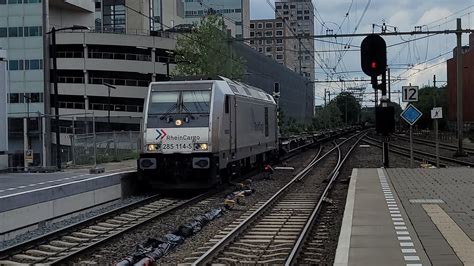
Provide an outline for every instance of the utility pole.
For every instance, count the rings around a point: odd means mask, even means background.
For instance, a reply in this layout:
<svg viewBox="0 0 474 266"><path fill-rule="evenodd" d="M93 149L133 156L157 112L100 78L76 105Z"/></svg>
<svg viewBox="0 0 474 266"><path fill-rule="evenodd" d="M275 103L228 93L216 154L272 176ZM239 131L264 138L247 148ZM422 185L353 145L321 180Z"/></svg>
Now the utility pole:
<svg viewBox="0 0 474 266"><path fill-rule="evenodd" d="M327 104L326 98L327 90L327 89L324 89L324 105L326 108Z"/></svg>
<svg viewBox="0 0 474 266"><path fill-rule="evenodd" d="M457 120L458 142L458 149L455 154L456 157L466 156L466 155L463 149L463 104L462 69L462 49L461 40L462 32L461 23L461 19L457 17L457 24L456 35L457 39L456 58L456 69L457 73L456 77L456 81L457 103L456 101L457 109Z"/></svg>
<svg viewBox="0 0 474 266"><path fill-rule="evenodd" d="M301 42L301 38L299 33L298 36L298 42L299 46L298 51L299 69L299 74L302 75L302 59Z"/></svg>
<svg viewBox="0 0 474 266"><path fill-rule="evenodd" d="M391 86L390 82L391 84L390 75L390 68L387 68L388 84L388 100L391 101Z"/></svg>

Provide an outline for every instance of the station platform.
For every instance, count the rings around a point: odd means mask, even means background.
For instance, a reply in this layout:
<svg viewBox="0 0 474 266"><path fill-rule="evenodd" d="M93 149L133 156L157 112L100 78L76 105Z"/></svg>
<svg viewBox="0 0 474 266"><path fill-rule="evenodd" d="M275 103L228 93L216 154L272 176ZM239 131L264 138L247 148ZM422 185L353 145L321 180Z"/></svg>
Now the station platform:
<svg viewBox="0 0 474 266"><path fill-rule="evenodd" d="M354 169L352 174L347 197L345 210L334 265L474 265L474 169L468 168L417 169L396 168L380 169Z"/></svg>
<svg viewBox="0 0 474 266"><path fill-rule="evenodd" d="M66 169L60 172L46 173L0 173L0 241L10 239L9 234L15 235L19 229L27 231L41 222L50 220L115 200L120 199L124 194L127 187L126 183L131 181L126 178L136 172L136 160L117 163L111 163L100 165L105 168L105 172L100 174L89 174L89 168L77 169Z"/></svg>

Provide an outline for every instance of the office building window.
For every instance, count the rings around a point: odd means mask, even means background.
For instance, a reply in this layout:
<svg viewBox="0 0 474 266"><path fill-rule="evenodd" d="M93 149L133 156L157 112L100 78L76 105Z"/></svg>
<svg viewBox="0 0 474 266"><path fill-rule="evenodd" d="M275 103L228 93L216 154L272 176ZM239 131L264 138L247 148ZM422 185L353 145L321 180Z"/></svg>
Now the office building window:
<svg viewBox="0 0 474 266"><path fill-rule="evenodd" d="M250 26L251 29L254 29L255 28L255 24L253 23L251 23Z"/></svg>
<svg viewBox="0 0 474 266"><path fill-rule="evenodd" d="M255 32L251 31L250 33L250 37L254 37L255 36Z"/></svg>
<svg viewBox="0 0 474 266"><path fill-rule="evenodd" d="M125 0L104 0L102 4L103 8L103 23L104 31L109 32L114 32L125 33L126 19Z"/></svg>
<svg viewBox="0 0 474 266"><path fill-rule="evenodd" d="M277 31L276 32L276 36L282 36L283 35L283 31L279 30Z"/></svg>
<svg viewBox="0 0 474 266"><path fill-rule="evenodd" d="M31 26L29 27L24 27L24 35L25 37L42 36L42 27L40 26Z"/></svg>
<svg viewBox="0 0 474 266"><path fill-rule="evenodd" d="M283 59L283 55L279 54L277 54L276 57L277 60L282 60Z"/></svg>
<svg viewBox="0 0 474 266"><path fill-rule="evenodd" d="M283 27L283 23L281 22L277 22L276 24L276 28L282 28Z"/></svg>
<svg viewBox="0 0 474 266"><path fill-rule="evenodd" d="M254 40L250 40L250 44L254 45L253 44L256 42Z"/></svg>
<svg viewBox="0 0 474 266"><path fill-rule="evenodd" d="M265 34L265 36L269 37L273 36L273 31L266 31Z"/></svg>
<svg viewBox="0 0 474 266"><path fill-rule="evenodd" d="M273 23L266 23L265 26L265 28L269 29L273 28Z"/></svg>
<svg viewBox="0 0 474 266"><path fill-rule="evenodd" d="M282 46L278 46L277 48L276 46L276 51L283 51L283 47Z"/></svg>
<svg viewBox="0 0 474 266"><path fill-rule="evenodd" d="M17 93L10 93L9 96L9 102L12 103L19 103L19 94Z"/></svg>
<svg viewBox="0 0 474 266"><path fill-rule="evenodd" d="M3 37L7 37L7 28L3 27L0 27L0 38Z"/></svg>
<svg viewBox="0 0 474 266"><path fill-rule="evenodd" d="M44 97L43 93L10 93L8 99L10 104L11 103L40 103L44 101Z"/></svg>
<svg viewBox="0 0 474 266"><path fill-rule="evenodd" d="M21 27L9 27L8 30L8 36L11 37L22 37L23 35L23 28Z"/></svg>
<svg viewBox="0 0 474 266"><path fill-rule="evenodd" d="M10 71L21 70L36 70L43 69L43 60L41 59L32 59L30 60L9 60L8 68Z"/></svg>
<svg viewBox="0 0 474 266"><path fill-rule="evenodd" d="M282 39L278 39L277 38L276 43L279 44L283 43L283 40Z"/></svg>
<svg viewBox="0 0 474 266"><path fill-rule="evenodd" d="M266 52L271 52L272 51L272 47L266 47Z"/></svg>
<svg viewBox="0 0 474 266"><path fill-rule="evenodd" d="M262 29L263 27L263 23L258 23L258 27L257 25L258 29Z"/></svg>
<svg viewBox="0 0 474 266"><path fill-rule="evenodd" d="M267 38L266 43L268 45L269 45L273 44L273 40L268 40Z"/></svg>

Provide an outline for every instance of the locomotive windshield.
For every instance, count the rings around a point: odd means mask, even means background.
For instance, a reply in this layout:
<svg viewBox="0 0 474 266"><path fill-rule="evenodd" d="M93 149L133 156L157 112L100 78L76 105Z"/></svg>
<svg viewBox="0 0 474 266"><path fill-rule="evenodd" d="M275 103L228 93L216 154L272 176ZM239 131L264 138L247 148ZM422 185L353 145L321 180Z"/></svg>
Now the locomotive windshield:
<svg viewBox="0 0 474 266"><path fill-rule="evenodd" d="M211 92L209 91L185 91L187 92L182 92L182 107L183 111L191 113L209 113L210 109L210 102Z"/></svg>
<svg viewBox="0 0 474 266"><path fill-rule="evenodd" d="M181 92L175 91L170 92L162 91L157 92L152 92L151 95L149 110L149 114L176 114L180 113L197 114L208 114L210 111L210 103L211 91L185 91Z"/></svg>
<svg viewBox="0 0 474 266"><path fill-rule="evenodd" d="M149 112L151 114L177 113L178 107L179 92L152 92L151 97Z"/></svg>

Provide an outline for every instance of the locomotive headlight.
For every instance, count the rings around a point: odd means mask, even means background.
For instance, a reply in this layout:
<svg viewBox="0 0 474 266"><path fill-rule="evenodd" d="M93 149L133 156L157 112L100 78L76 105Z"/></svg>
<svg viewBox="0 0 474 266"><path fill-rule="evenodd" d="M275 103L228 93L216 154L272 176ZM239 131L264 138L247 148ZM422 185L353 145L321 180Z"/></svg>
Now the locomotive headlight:
<svg viewBox="0 0 474 266"><path fill-rule="evenodd" d="M147 151L154 152L156 151L157 147L157 145L155 144L148 144L147 147Z"/></svg>
<svg viewBox="0 0 474 266"><path fill-rule="evenodd" d="M182 124L182 120L178 119L175 121L175 125L177 126L181 126Z"/></svg>
<svg viewBox="0 0 474 266"><path fill-rule="evenodd" d="M207 151L208 149L208 144L206 143L196 143L195 146L195 150L198 151Z"/></svg>

